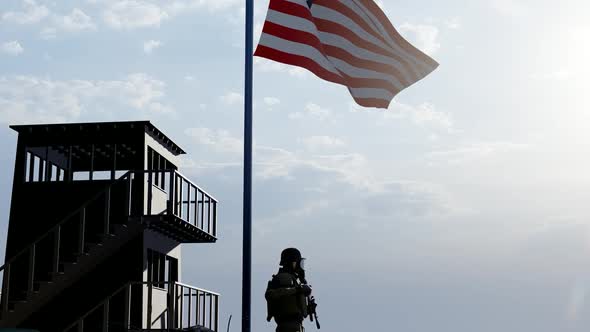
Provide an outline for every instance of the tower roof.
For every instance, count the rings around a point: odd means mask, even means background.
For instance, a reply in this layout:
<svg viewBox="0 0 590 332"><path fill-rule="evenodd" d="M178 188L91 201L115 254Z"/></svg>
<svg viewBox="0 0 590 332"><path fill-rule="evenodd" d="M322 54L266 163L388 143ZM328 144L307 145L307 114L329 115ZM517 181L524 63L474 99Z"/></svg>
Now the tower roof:
<svg viewBox="0 0 590 332"><path fill-rule="evenodd" d="M88 136L91 132L100 135L107 135L111 134L122 135L128 134L130 129L144 128L144 132L151 136L175 155L185 154L186 152L149 121L122 121L120 122L100 122L78 123L42 124L20 125L11 125L10 128L16 131L20 134L50 137L57 136L62 136L66 135L74 140L77 137Z"/></svg>

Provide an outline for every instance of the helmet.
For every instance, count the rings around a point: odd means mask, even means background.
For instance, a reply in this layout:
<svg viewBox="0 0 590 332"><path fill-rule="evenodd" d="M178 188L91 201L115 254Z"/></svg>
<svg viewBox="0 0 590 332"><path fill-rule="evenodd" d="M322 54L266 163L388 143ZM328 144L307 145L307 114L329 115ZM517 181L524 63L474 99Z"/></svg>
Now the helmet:
<svg viewBox="0 0 590 332"><path fill-rule="evenodd" d="M281 266L285 266L293 262L299 262L303 259L299 250L295 248L287 248L282 251L281 256L280 264Z"/></svg>

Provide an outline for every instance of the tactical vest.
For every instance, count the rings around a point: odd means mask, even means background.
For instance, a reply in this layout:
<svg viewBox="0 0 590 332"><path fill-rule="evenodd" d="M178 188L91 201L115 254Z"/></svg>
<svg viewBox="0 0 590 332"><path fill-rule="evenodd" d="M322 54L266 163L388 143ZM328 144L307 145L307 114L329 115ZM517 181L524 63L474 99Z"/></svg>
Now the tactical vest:
<svg viewBox="0 0 590 332"><path fill-rule="evenodd" d="M276 322L279 323L282 321L290 321L294 320L299 321L303 320L307 315L307 304L306 297L302 294L285 295L271 301L267 301L267 320L274 316ZM295 276L286 272L280 272L276 275L273 275L272 279L268 284L268 289L293 288L301 285Z"/></svg>

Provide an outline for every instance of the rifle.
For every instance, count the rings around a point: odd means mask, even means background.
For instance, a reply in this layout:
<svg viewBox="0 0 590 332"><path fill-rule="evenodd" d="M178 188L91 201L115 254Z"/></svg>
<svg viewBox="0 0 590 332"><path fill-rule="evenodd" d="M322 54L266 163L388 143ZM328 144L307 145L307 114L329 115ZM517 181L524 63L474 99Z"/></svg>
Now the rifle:
<svg viewBox="0 0 590 332"><path fill-rule="evenodd" d="M313 296L309 296L307 297L308 303L308 313L310 317L310 321L313 322L315 316L315 321L317 329L320 329L320 323L319 323L316 309L317 305Z"/></svg>

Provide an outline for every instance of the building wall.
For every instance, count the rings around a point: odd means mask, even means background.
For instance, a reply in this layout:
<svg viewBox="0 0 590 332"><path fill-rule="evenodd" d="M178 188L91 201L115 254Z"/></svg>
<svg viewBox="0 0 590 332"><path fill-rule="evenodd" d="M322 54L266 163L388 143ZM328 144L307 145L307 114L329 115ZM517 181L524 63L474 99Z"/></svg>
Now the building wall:
<svg viewBox="0 0 590 332"><path fill-rule="evenodd" d="M159 233L149 230L145 230L143 237L144 241L143 250L143 261L144 265L143 272L143 281L148 282L148 250L150 249L170 257L177 259L178 263L178 281L181 280L181 245L176 241ZM148 305L150 292L148 285L143 287L143 302L142 327L147 328L148 318L152 323L152 328L163 328L167 326L167 312L166 312L168 297L168 293L166 289L161 289L156 287L152 287L151 292L152 306L151 315L149 315Z"/></svg>

